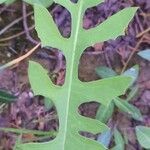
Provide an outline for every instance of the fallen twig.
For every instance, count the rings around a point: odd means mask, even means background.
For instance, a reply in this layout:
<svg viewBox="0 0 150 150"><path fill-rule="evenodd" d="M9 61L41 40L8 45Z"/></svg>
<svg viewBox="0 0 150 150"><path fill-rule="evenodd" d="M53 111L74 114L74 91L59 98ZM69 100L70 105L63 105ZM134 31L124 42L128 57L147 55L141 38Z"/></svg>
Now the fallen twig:
<svg viewBox="0 0 150 150"><path fill-rule="evenodd" d="M26 36L28 40L34 44L38 44L39 42L33 39L30 35L30 34L27 22L27 17L26 4L23 2L22 10L23 14L23 24Z"/></svg>
<svg viewBox="0 0 150 150"><path fill-rule="evenodd" d="M150 31L150 27L140 33L138 34L137 34L136 38L138 38L145 34L146 33Z"/></svg>
<svg viewBox="0 0 150 150"><path fill-rule="evenodd" d="M1 30L0 31L0 35L4 34L7 30L17 23L21 21L23 18L24 17L21 17L17 19L12 22L6 26ZM29 12L26 16L27 17L33 14L33 12Z"/></svg>
<svg viewBox="0 0 150 150"><path fill-rule="evenodd" d="M23 32L20 32L8 37L0 39L0 42L4 42L18 37L26 33L24 32L26 31L21 31ZM35 26L34 25L30 27L29 27L28 31L29 29L29 31L33 29Z"/></svg>
<svg viewBox="0 0 150 150"><path fill-rule="evenodd" d="M6 64L0 67L0 70L2 70L16 64L28 57L42 44L40 43L38 44L27 53L25 55L18 57L20 58L15 59L10 62L9 62Z"/></svg>

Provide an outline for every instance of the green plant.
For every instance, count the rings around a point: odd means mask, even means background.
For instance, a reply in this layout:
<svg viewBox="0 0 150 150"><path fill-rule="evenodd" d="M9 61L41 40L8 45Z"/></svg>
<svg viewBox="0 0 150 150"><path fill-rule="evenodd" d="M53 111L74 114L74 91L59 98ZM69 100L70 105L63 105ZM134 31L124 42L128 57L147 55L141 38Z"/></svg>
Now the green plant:
<svg viewBox="0 0 150 150"><path fill-rule="evenodd" d="M100 106L97 112L96 118L102 122L105 123L107 123L109 119L113 116L113 112L117 106L118 110L127 114L133 118L134 119L140 121L144 120L143 119L139 109L130 103L130 102L135 95L136 95L138 91L138 87L135 83L136 79L137 80L139 73L139 67L136 65L134 66L123 73L122 75L130 76L132 79L132 83L128 88L130 91L126 98L124 99L117 97L119 98L114 98L114 100L112 100L108 107L107 107L103 105ZM98 140L99 141L105 144L106 142L107 144L106 146L108 147L110 143L113 136L114 136L114 140L116 144L116 146L112 149L115 150L124 150L124 146L125 142L120 132L115 130L115 132L111 131L105 132L99 135ZM103 67L100 67L96 68L96 72L101 78L105 78L112 77L118 75L115 71L107 67L101 66ZM120 139L121 141L119 142L115 139ZM115 138L118 136L120 138ZM106 137L108 138L105 138ZM121 142L122 141L124 142Z"/></svg>
<svg viewBox="0 0 150 150"><path fill-rule="evenodd" d="M43 46L47 46L57 48L61 50L64 54L67 62L65 84L61 87L54 85L49 78L46 70L42 68L42 66L34 62L30 62L29 67L29 77L32 89L36 95L42 95L52 100L57 110L59 118L59 129L58 134L55 139L49 142L40 144L40 143L19 144L20 142L17 144L16 149L31 150L39 150L43 149L46 150L50 149L57 150L74 150L78 149L87 150L103 150L107 148L97 142L87 138L80 135L80 131L85 131L90 132L94 134L101 132L107 131L108 127L100 121L88 118L81 116L78 112L78 108L82 103L89 102L94 100L100 103L105 107L109 105L114 98L125 93L126 89L131 85L131 78L126 76L118 76L96 81L88 82L81 82L78 78L78 65L79 61L84 49L98 42L102 42L106 41L110 39L116 39L119 35L124 35L124 31L127 26L136 12L137 8L126 8L109 18L101 24L94 28L87 30L83 29L82 25L83 21L83 16L86 9L97 5L103 2L102 0L85 0L79 0L76 4L66 0L53 0L57 3L63 6L68 9L71 15L72 21L72 28L71 37L67 39L61 36L52 18L47 10L41 5L36 4L34 7L35 15L35 23L39 38L40 38ZM2 0L0 2L6 2Z"/></svg>
<svg viewBox="0 0 150 150"><path fill-rule="evenodd" d="M41 4L46 7L50 6L53 2L52 0L22 0L32 5L34 5L36 3L37 4ZM11 4L17 0L0 0L0 4L3 3L5 3L7 5Z"/></svg>
<svg viewBox="0 0 150 150"><path fill-rule="evenodd" d="M114 139L116 146L111 149L114 150L124 150L125 148L125 143L123 138L120 132L116 129L115 128L114 135Z"/></svg>
<svg viewBox="0 0 150 150"><path fill-rule="evenodd" d="M137 126L136 129L136 135L139 142L142 147L146 149L150 149L150 128L145 126ZM139 52L138 55L147 60L150 61L150 49L145 49L147 50L141 51Z"/></svg>
<svg viewBox="0 0 150 150"><path fill-rule="evenodd" d="M8 103L15 102L15 101L17 98L17 97L13 95L8 93L8 92L1 90L0 91L0 102L4 103Z"/></svg>
<svg viewBox="0 0 150 150"><path fill-rule="evenodd" d="M76 149L89 150L93 149L96 150L103 150L107 148L97 142L90 139L84 137L79 134L80 131L87 131L95 134L96 133L105 131L108 129L106 125L97 120L92 119L81 116L78 112L78 108L82 103L87 102L94 100L106 106L110 103L112 99L124 93L126 89L130 84L131 80L129 77L121 76L90 82L81 82L78 78L78 66L79 60L84 49L98 42L102 42L110 39L114 39L121 35L124 35L124 30L136 12L137 8L127 8L114 15L98 26L94 28L88 30L82 29L83 16L86 9L90 7L95 6L103 1L97 0L92 1L90 0L85 0L87 1L80 0L75 4L70 1L64 0L55 0L56 3L58 3L66 8L70 11L72 19L72 28L71 37L67 39L61 36L52 18L47 10L43 6L37 5L34 6L35 16L35 23L39 38L40 38L43 46L49 46L60 49L62 50L66 58L67 65L66 69L66 73L65 84L61 87L52 84L48 76L46 71L42 68L42 66L34 62L30 62L29 67L29 77L31 85L35 95L42 95L51 99L55 105L58 113L59 119L59 129L58 134L54 140L43 144L34 143L24 144L18 145L20 149L27 150L38 150L42 149L47 150L47 149L60 150L78 150Z"/></svg>
<svg viewBox="0 0 150 150"><path fill-rule="evenodd" d="M128 88L130 91L126 99L119 98L114 98L108 107L106 107L102 105L98 110L97 115L97 119L98 119L104 123L106 123L111 116L112 116L114 109L114 105L118 107L120 111L124 112L132 116L132 118L136 119L137 120L142 121L142 116L138 108L129 103L136 94L138 90L138 86L137 85L133 85L134 83L137 79L139 72L139 68L137 65L133 67L124 72L122 75L129 76L132 78L132 84L130 84ZM101 77L104 78L116 76L118 74L115 71L109 68L105 67L98 67L96 70L97 74Z"/></svg>
<svg viewBox="0 0 150 150"><path fill-rule="evenodd" d="M146 149L150 149L150 128L149 127L141 126L137 126L136 128L136 132L137 138L141 146Z"/></svg>

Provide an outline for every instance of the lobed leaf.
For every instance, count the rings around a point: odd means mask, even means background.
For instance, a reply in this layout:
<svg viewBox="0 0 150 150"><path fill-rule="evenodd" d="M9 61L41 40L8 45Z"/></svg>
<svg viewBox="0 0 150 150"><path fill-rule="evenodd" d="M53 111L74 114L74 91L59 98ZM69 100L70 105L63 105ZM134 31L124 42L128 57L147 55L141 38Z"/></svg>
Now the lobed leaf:
<svg viewBox="0 0 150 150"><path fill-rule="evenodd" d="M53 2L53 0L23 0L26 2L32 5L36 4L40 4L46 7L49 7Z"/></svg>
<svg viewBox="0 0 150 150"><path fill-rule="evenodd" d="M103 2L105 1L103 0L93 0L95 1L87 0L86 1L80 0L81 3L83 3L83 9L84 11L88 8L95 6L102 3ZM80 2L79 5L81 5Z"/></svg>
<svg viewBox="0 0 150 150"><path fill-rule="evenodd" d="M46 7L49 7L53 2L53 0L22 0L25 1L27 3L28 3L32 5L36 4L40 4ZM9 5L16 1L17 0L0 0L0 4L5 2L6 5Z"/></svg>
<svg viewBox="0 0 150 150"><path fill-rule="evenodd" d="M84 37L86 42L86 46L88 47L95 44L95 43L102 42L112 39L116 39L117 37L125 34L125 30L130 22L134 15L137 10L136 6L131 8L126 8L122 10L110 17L105 21L95 28L89 29L88 31L84 30L83 33L83 37ZM90 38L91 37L93 38Z"/></svg>
<svg viewBox="0 0 150 150"><path fill-rule="evenodd" d="M30 149L28 150L45 150L49 149L58 150L75 150L79 149L86 150L104 150L107 148L96 141L87 138L80 135L80 132L83 131L90 132L94 134L108 130L107 126L99 121L81 116L78 112L78 108L82 103L89 102L94 100L106 106L116 97L123 94L129 86L131 81L131 77L122 76L118 76L96 81L88 82L81 82L78 78L78 66L80 58L84 49L89 45L95 42L100 42L102 41L98 38L94 40L90 38L92 32L92 36L96 32L96 36L101 37L100 33L106 33L101 30L106 31L109 23L121 21L124 16L126 21L131 19L131 17L136 10L136 8L131 8L116 15L118 17L113 17L109 19L100 27L93 29L85 31L82 27L83 17L84 13L84 9L88 6L92 6L98 3L98 1L93 1L93 3L88 1L87 5L84 0L80 0L75 4L70 1L66 0L53 0L57 3L63 6L69 10L71 14L72 22L72 26L71 35L68 39L63 37L59 32L57 27L54 22L52 17L46 9L42 6L37 4L34 6L35 16L35 21L36 29L41 40L43 46L54 47L63 50L66 60L66 76L64 85L60 87L53 85L48 76L47 71L40 65L34 62L29 62L29 77L32 88L35 94L44 96L52 100L57 110L59 118L59 131L57 137L52 141L42 144L35 143L25 144L19 145L22 150ZM120 32L115 31L115 37L119 33L125 31L121 27L123 28L127 26L127 22L123 21L120 28L118 29ZM108 39L111 38L114 32L109 30L108 34L106 35ZM91 39L87 41L87 37Z"/></svg>
<svg viewBox="0 0 150 150"><path fill-rule="evenodd" d="M43 6L38 5L34 7L35 22L36 26L35 27L38 32L38 36L41 40L42 44L42 46L49 46L60 49L65 50L66 50L66 47L68 42L67 42L68 40L67 39L62 37L57 27L56 26L52 17L49 13L47 9L42 9Z"/></svg>

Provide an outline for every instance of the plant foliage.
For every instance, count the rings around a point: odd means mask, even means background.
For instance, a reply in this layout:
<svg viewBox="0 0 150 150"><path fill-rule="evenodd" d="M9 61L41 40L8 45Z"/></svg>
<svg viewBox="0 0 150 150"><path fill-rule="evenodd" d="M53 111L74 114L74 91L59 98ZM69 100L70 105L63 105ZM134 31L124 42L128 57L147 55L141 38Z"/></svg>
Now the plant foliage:
<svg viewBox="0 0 150 150"><path fill-rule="evenodd" d="M46 7L50 6L53 2L52 0L22 0L25 1L25 2L30 4L33 5L36 3L36 4L40 4ZM0 0L0 4L5 2L6 5L12 4L12 3L16 1L17 0Z"/></svg>
<svg viewBox="0 0 150 150"><path fill-rule="evenodd" d="M150 128L145 126L137 126L136 128L136 132L137 138L139 142L143 148L150 149Z"/></svg>
<svg viewBox="0 0 150 150"><path fill-rule="evenodd" d="M17 98L17 97L13 95L8 93L8 92L1 90L0 91L0 102L4 103L8 103L15 102Z"/></svg>
<svg viewBox="0 0 150 150"><path fill-rule="evenodd" d="M81 116L78 112L78 108L82 103L89 102L93 100L102 104L103 105L108 106L112 99L120 95L122 95L130 84L131 80L130 77L118 76L101 80L89 82L81 82L78 78L78 66L80 58L84 50L88 47L98 42L102 42L111 39L116 39L119 35L124 35L124 31L127 26L136 12L137 8L126 8L109 18L104 22L96 27L88 30L83 29L82 25L83 23L83 16L87 8L95 6L102 2L102 0L80 0L76 3L74 3L69 0L53 0L57 3L63 6L70 12L72 20L72 29L70 38L64 38L60 33L52 17L49 13L48 10L41 5L34 5L35 20L35 24L38 35L41 40L42 46L53 47L62 50L65 56L67 65L66 68L66 76L64 85L61 87L54 85L47 74L47 71L40 65L38 63L32 62L29 63L29 79L33 90L36 95L42 95L52 100L57 110L59 118L59 130L57 135L55 139L49 142L45 143L36 143L22 144L18 147L23 150L50 150L48 149L57 150L75 150L79 149L86 150L105 150L106 148L101 144L91 139L89 139L80 135L80 131L85 131L90 132L94 134L105 131L108 129L106 125L97 120L96 120Z"/></svg>

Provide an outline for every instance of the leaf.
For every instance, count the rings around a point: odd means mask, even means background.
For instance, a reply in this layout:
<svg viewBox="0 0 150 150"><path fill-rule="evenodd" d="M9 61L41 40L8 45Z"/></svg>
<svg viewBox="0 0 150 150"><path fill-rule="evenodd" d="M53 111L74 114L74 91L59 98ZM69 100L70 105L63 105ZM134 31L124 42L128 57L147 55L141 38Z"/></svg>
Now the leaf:
<svg viewBox="0 0 150 150"><path fill-rule="evenodd" d="M35 27L38 32L38 36L41 40L42 44L42 46L46 46L45 47L50 45L55 48L62 49L64 49L64 51L67 47L68 39L62 37L52 17L49 13L48 10L44 9L40 9L40 10L39 12L39 8L41 8L41 6L37 7L34 7L35 15L34 13L35 17L35 22L36 26ZM42 23L44 22L46 21L46 23ZM45 30L42 30L43 29Z"/></svg>
<svg viewBox="0 0 150 150"><path fill-rule="evenodd" d="M150 128L149 127L141 126L137 126L136 129L136 135L138 140L140 144L143 148L150 149Z"/></svg>
<svg viewBox="0 0 150 150"><path fill-rule="evenodd" d="M35 16L35 21L36 29L41 40L43 46L54 47L60 49L64 53L66 60L67 65L66 68L66 73L65 82L63 86L55 86L49 78L47 73L42 66L34 62L29 62L29 79L33 90L36 95L42 95L51 99L53 102L57 110L59 119L59 131L57 137L53 140L44 144L32 143L19 145L22 150L42 150L40 149L46 150L50 149L55 150L78 150L76 149L89 150L93 149L96 150L105 150L106 148L101 144L96 141L87 138L80 135L80 131L86 131L95 134L109 130L108 127L104 124L97 120L81 116L78 112L78 107L83 103L90 102L94 100L102 104L107 106L111 101L114 98L125 93L126 89L130 85L131 79L130 77L118 76L101 80L89 82L81 82L78 78L78 66L80 58L85 47L87 47L86 37L85 34L90 36L88 31L83 31L82 25L83 19L85 2L84 0L80 0L75 4L70 1L66 0L55 0L56 3L58 3L66 8L70 11L72 20L72 26L71 35L68 39L61 36L56 25L55 24L52 17L46 9L42 6L37 4L34 6ZM97 33L101 29L97 28ZM128 17L132 16L127 13ZM107 33L108 38L111 37L111 33L109 37ZM122 33L124 30L122 28Z"/></svg>
<svg viewBox="0 0 150 150"><path fill-rule="evenodd" d="M12 128L1 128L0 126L0 131L6 132L10 132L18 134L32 134L41 136L44 135L48 135L52 137L54 137L56 134L56 132L52 131L46 131L48 132L45 131L31 130L26 129L22 128L18 129Z"/></svg>
<svg viewBox="0 0 150 150"><path fill-rule="evenodd" d="M125 148L125 143L123 138L120 132L116 129L114 133L114 137L116 146L111 150L124 150Z"/></svg>
<svg viewBox="0 0 150 150"><path fill-rule="evenodd" d="M96 119L97 119L102 122L104 123L108 123L107 122L110 118L112 115L114 111L114 103L112 102L107 106L101 105L98 110L96 115Z"/></svg>
<svg viewBox="0 0 150 150"><path fill-rule="evenodd" d="M138 54L138 55L147 60L150 61L150 49L146 49L148 50L140 51Z"/></svg>
<svg viewBox="0 0 150 150"><path fill-rule="evenodd" d="M0 0L0 4L4 3L4 2L8 0Z"/></svg>
<svg viewBox="0 0 150 150"><path fill-rule="evenodd" d="M19 135L19 137L17 137L17 139L13 148L13 150L19 150L18 145L21 144L22 135Z"/></svg>
<svg viewBox="0 0 150 150"><path fill-rule="evenodd" d="M23 0L26 2L32 5L36 4L40 4L46 7L49 7L53 2L53 0Z"/></svg>
<svg viewBox="0 0 150 150"><path fill-rule="evenodd" d="M134 15L137 10L136 6L131 8L126 8L122 10L116 14L110 17L105 21L95 28L91 29L87 30L89 31L84 30L83 32L83 36L86 40L85 39L87 47L93 45L98 42L103 42L111 39L115 39L119 36L124 35L125 32L124 32Z"/></svg>
<svg viewBox="0 0 150 150"><path fill-rule="evenodd" d="M133 105L132 105L126 101L119 98L116 98L114 101L116 106L123 112L127 113L132 116L132 118L136 119L134 120L142 121L143 119L141 113L139 109Z"/></svg>
<svg viewBox="0 0 150 150"><path fill-rule="evenodd" d="M131 88L131 90L128 95L126 99L126 101L130 101L137 95L139 90L138 86L135 86Z"/></svg>
<svg viewBox="0 0 150 150"><path fill-rule="evenodd" d="M103 0L98 0L90 1L92 0L88 0L84 1L80 1L80 3L84 3L80 5L83 5L83 12L88 8L93 7L97 5L102 3L103 2L105 1Z"/></svg>
<svg viewBox="0 0 150 150"><path fill-rule="evenodd" d="M139 67L140 66L136 65L131 68L127 70L123 73L123 75L131 77L133 80L131 84L131 85L137 80L139 73Z"/></svg>
<svg viewBox="0 0 150 150"><path fill-rule="evenodd" d="M115 71L107 67L103 66L101 67L97 67L96 70L97 75L101 77L102 78L106 78L116 76L117 74Z"/></svg>
<svg viewBox="0 0 150 150"><path fill-rule="evenodd" d="M8 93L5 91L0 90L0 102L7 103L15 102L17 98L17 97L13 95Z"/></svg>
<svg viewBox="0 0 150 150"><path fill-rule="evenodd" d="M108 119L109 120L113 113L114 109L114 105L113 101L108 105L106 106L102 105L99 107L96 115L96 119L97 119L102 122L105 123L107 123ZM103 67L105 66L96 68L96 73L102 78L112 77L117 75L116 72L111 69L107 67Z"/></svg>
<svg viewBox="0 0 150 150"><path fill-rule="evenodd" d="M53 106L53 102L48 98L44 98L44 103L47 110L50 110Z"/></svg>
<svg viewBox="0 0 150 150"><path fill-rule="evenodd" d="M40 4L46 7L49 7L53 2L53 0L24 0L25 2L30 4L33 5L36 3L36 4ZM9 5L16 1L17 0L0 0L0 4L5 2L6 5Z"/></svg>
<svg viewBox="0 0 150 150"><path fill-rule="evenodd" d="M8 5L12 4L12 3L16 1L14 0L6 0L5 4Z"/></svg>
<svg viewBox="0 0 150 150"><path fill-rule="evenodd" d="M112 131L111 130L107 130L109 131L104 132L98 136L97 141L98 141L104 145L106 147L108 147L110 144L112 136Z"/></svg>

